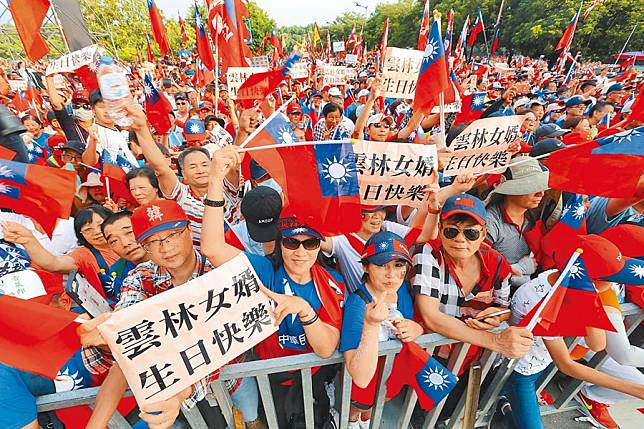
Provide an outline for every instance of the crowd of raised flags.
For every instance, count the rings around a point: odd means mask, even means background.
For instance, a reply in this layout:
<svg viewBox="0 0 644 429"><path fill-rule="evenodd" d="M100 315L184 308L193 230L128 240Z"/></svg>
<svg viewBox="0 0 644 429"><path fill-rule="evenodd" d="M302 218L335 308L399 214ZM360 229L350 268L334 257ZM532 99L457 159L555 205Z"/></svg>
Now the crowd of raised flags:
<svg viewBox="0 0 644 429"><path fill-rule="evenodd" d="M512 359L515 367L490 418L493 427L504 419L519 428L543 428L538 403L549 399L536 391L538 378L553 361L566 376L589 382L577 395L578 406L598 427L617 428L608 407L630 397L644 398L644 350L628 340L619 306L627 301L644 307L644 80L634 55L615 65L585 61L582 53L570 54L581 5L555 47L561 56L553 63L523 56L498 56L501 15L487 32L480 9L472 25L468 15L454 44L454 11L444 11L446 22L425 3L416 49L422 52L413 99L389 97L381 74L387 59L389 17L383 24L381 42L370 48L356 22L338 47L318 27L292 48L274 31L263 36L262 49L254 58L248 45L247 10L243 0L205 1L205 23L195 6L195 46L187 46L186 23L179 17L183 44L172 53L158 6L148 0L152 38L146 35L146 62L118 62L129 82L133 102L123 112L133 125L118 128L100 91L96 74L98 54L69 72L52 72L43 58L48 48L22 10L11 10L30 62L0 64L0 428L32 428L61 419L67 427L104 427L114 410L127 414L137 405L133 398L120 399L133 378L114 364L119 358L97 327L114 311L130 311L139 302L189 282L234 260L244 259L275 306L276 333L233 359L233 363L313 352L326 359L339 349L353 378L349 428L368 428L379 373L378 342L396 339L404 342L386 386L389 399L407 386L419 395L411 426L421 427L426 412L445 399L439 420L448 420L467 384L467 368L487 348ZM205 399L208 384L219 376L217 370L159 403L140 405L142 424L152 428L183 427L178 408L197 406L211 427L225 427L221 410ZM270 376L280 427L304 427L303 406L287 402L303 389L291 372ZM266 427L255 380L249 377L225 383L247 429ZM35 398L44 394L102 385L94 411L81 406L37 415ZM338 414L326 391L340 391L335 366L314 373L315 428L338 424ZM442 345L430 356L413 341L429 331L473 345L462 367L447 371L452 348ZM448 177L445 164L464 148L478 166ZM130 333L132 351L154 346L155 339L140 326ZM195 315L185 309L167 316L175 327L190 326ZM584 365L593 353L605 349L610 359L595 369ZM585 337L572 352L562 338L567 336ZM155 384L165 390L168 378L155 367ZM482 34L487 52L482 56L471 55ZM154 58L150 40L157 44L163 57ZM584 10L583 19L602 1L594 1ZM141 373L139 388L148 387L149 376ZM240 85L232 86L232 76L245 76ZM211 340L223 349L223 335ZM241 340L229 331L227 341ZM499 147L491 160L490 146Z"/></svg>

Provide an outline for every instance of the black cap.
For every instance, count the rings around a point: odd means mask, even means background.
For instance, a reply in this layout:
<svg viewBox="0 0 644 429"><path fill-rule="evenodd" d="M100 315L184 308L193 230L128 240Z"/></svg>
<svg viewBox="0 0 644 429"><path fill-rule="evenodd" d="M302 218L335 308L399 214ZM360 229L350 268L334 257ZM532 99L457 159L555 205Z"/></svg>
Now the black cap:
<svg viewBox="0 0 644 429"><path fill-rule="evenodd" d="M85 146L81 141L77 140L71 140L66 142L64 146L63 145L62 150L72 150L82 155L85 150Z"/></svg>
<svg viewBox="0 0 644 429"><path fill-rule="evenodd" d="M546 138L536 143L532 148L530 154L531 157L535 157L550 153L567 147L565 144L559 140L552 138Z"/></svg>
<svg viewBox="0 0 644 429"><path fill-rule="evenodd" d="M243 198L241 204L241 211L246 221L246 225L250 236L254 241L262 243L273 241L277 238L279 231L279 216L282 209L282 200L279 193L270 187L260 185L248 192Z"/></svg>

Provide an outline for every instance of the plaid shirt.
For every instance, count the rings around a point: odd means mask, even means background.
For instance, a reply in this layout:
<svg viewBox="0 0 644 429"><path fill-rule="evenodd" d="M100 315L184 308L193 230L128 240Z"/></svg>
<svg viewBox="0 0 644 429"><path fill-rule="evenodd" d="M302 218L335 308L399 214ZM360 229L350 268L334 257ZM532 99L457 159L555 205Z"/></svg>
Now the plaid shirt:
<svg viewBox="0 0 644 429"><path fill-rule="evenodd" d="M335 129L328 140L337 140L345 139L350 138L351 134L350 130L349 130L342 121ZM313 141L323 141L328 139L324 139L324 132L326 128L326 120L323 118L321 118L313 129Z"/></svg>
<svg viewBox="0 0 644 429"><path fill-rule="evenodd" d="M463 293L459 280L449 259L443 253L438 239L419 247L414 256L414 275L412 283L414 290L418 293L437 298L440 303L439 308L442 313L459 318L465 316L473 316L484 309L494 304L504 307L509 305L510 286L509 281L511 269L504 257L498 252L483 243L477 253L481 262L480 277L473 289L466 297Z"/></svg>
<svg viewBox="0 0 644 429"><path fill-rule="evenodd" d="M141 264L131 271L123 282L119 301L115 307L115 311L129 307L139 302L168 290L174 287L170 273L164 268L150 261ZM110 352L94 347L83 347L82 355L85 366L94 374L99 374L107 371L115 361ZM193 394L182 404L189 409L194 407L198 401L203 400L208 392L207 385L218 378L220 370L216 370L207 377L198 381L193 386ZM189 281L215 268L209 261L195 250L197 264ZM226 386L231 392L240 384L241 380L233 379L226 381ZM243 354L232 361L238 363L245 361L247 357Z"/></svg>

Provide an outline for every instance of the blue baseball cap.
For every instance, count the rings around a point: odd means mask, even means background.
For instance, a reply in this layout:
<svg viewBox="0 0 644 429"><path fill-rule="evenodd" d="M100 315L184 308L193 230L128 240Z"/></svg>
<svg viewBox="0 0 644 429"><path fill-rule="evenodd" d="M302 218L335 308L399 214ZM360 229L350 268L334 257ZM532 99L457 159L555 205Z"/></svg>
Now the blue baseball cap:
<svg viewBox="0 0 644 429"><path fill-rule="evenodd" d="M361 205L361 212L366 213L373 213L378 211L385 210L387 206L383 205Z"/></svg>
<svg viewBox="0 0 644 429"><path fill-rule="evenodd" d="M382 231L373 235L365 244L361 257L362 263L372 263L381 266L395 260L402 260L411 265L412 261L407 245L403 238L392 232L386 231Z"/></svg>
<svg viewBox="0 0 644 429"><path fill-rule="evenodd" d="M458 194L447 199L441 211L441 219L446 219L453 215L461 213L471 216L477 223L483 226L486 224L486 218L487 214L484 203L477 197L467 194Z"/></svg>
<svg viewBox="0 0 644 429"><path fill-rule="evenodd" d="M185 123L184 130L184 136L187 141L201 141L205 140L206 136L206 132L205 127L203 122L197 119L190 119Z"/></svg>
<svg viewBox="0 0 644 429"><path fill-rule="evenodd" d="M624 89L621 83L615 83L608 87L606 94L607 94L613 91L619 91Z"/></svg>
<svg viewBox="0 0 644 429"><path fill-rule="evenodd" d="M323 240L324 238L320 233L306 224L305 222L298 220L296 216L282 218L278 221L280 222L279 227L282 237L291 237L297 235L306 235Z"/></svg>
<svg viewBox="0 0 644 429"><path fill-rule="evenodd" d="M566 108L569 108L578 105L582 104L586 105L586 106L591 104L592 102L591 100L587 100L582 97L583 96L576 95L571 97L565 102Z"/></svg>

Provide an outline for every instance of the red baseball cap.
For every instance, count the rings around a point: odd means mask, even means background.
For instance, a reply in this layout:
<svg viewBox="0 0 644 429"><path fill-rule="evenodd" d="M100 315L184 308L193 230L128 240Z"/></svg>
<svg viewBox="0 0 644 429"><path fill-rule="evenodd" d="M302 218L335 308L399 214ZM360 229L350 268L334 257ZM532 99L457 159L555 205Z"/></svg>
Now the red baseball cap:
<svg viewBox="0 0 644 429"><path fill-rule="evenodd" d="M607 239L617 246L623 254L629 257L644 259L644 227L632 224L619 224L619 225L609 228L602 232L600 236Z"/></svg>
<svg viewBox="0 0 644 429"><path fill-rule="evenodd" d="M184 228L188 223L188 219L182 208L173 200L161 200L142 205L135 209L131 217L133 232L138 243L151 235L158 232L173 229Z"/></svg>
<svg viewBox="0 0 644 429"><path fill-rule="evenodd" d="M299 104L295 103L292 103L288 105L287 110L287 114L295 113L296 112L301 113L302 111L302 109Z"/></svg>

